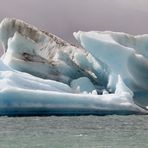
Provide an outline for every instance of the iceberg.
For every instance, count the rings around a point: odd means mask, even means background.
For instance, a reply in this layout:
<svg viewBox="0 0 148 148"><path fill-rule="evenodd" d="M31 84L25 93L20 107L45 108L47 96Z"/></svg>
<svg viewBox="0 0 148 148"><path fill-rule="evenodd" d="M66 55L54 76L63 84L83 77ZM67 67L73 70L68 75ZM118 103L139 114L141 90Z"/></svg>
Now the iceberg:
<svg viewBox="0 0 148 148"><path fill-rule="evenodd" d="M106 64L110 69L110 78L115 78L119 73L123 79L129 83L133 83L142 88L147 90L148 88L148 74L147 76L148 70L148 59L147 61L148 53L147 47L148 45L148 35L136 36L135 37L124 33L108 32L110 31L103 32L99 32L95 31L85 32L79 31L78 33L74 33L75 38L80 42L82 46L92 54L95 58L100 60Z"/></svg>
<svg viewBox="0 0 148 148"><path fill-rule="evenodd" d="M74 36L83 47L77 47L65 41L53 34L42 31L35 27L20 20L8 18L5 18L0 24L0 40L5 51L0 60L0 115L16 116L31 115L99 115L122 114L120 115L137 114L147 114L148 98L148 59L147 61L148 53L147 49L148 39L148 35L136 36L135 37L124 33L108 32L99 32L95 31L85 32L80 31L74 34Z"/></svg>

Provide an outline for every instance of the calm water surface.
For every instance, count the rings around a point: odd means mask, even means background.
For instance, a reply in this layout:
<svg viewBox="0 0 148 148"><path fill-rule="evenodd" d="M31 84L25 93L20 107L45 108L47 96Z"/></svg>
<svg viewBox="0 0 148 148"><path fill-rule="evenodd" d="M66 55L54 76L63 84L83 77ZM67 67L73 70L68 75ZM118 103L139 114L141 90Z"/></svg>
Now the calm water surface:
<svg viewBox="0 0 148 148"><path fill-rule="evenodd" d="M57 117L53 116L49 117L0 117L0 148L148 148L148 116L137 116L131 115L133 116L102 116L104 117L96 116L88 116L66 117Z"/></svg>

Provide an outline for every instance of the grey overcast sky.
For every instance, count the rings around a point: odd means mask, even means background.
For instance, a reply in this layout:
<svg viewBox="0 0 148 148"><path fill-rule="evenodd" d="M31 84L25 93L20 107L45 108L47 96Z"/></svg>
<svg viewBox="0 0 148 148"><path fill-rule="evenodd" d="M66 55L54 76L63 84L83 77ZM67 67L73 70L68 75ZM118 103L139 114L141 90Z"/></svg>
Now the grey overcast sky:
<svg viewBox="0 0 148 148"><path fill-rule="evenodd" d="M75 31L81 30L85 31L94 30L101 30L99 31L108 30L125 32L133 34L141 34L148 33L148 8L147 10L148 4L148 0L0 0L0 20L6 17L14 17L25 21L36 26L41 29L53 33L70 42L74 43L76 42L72 34Z"/></svg>

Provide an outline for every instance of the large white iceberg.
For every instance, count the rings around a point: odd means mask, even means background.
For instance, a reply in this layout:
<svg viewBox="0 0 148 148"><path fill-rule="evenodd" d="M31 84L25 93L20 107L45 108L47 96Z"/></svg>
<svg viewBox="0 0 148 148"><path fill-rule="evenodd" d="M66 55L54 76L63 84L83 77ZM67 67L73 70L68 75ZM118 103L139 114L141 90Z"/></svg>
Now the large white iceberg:
<svg viewBox="0 0 148 148"><path fill-rule="evenodd" d="M148 43L148 36L146 35L134 37L123 33L105 32L97 32L93 31L89 32L82 32L74 33L75 38L80 42L83 48L74 46L64 41L55 35L41 31L30 25L19 20L6 18L0 23L0 39L5 51L0 60L0 115L87 115L92 114L96 115L115 114L147 114L148 84L148 59L147 61L148 53L147 47Z"/></svg>

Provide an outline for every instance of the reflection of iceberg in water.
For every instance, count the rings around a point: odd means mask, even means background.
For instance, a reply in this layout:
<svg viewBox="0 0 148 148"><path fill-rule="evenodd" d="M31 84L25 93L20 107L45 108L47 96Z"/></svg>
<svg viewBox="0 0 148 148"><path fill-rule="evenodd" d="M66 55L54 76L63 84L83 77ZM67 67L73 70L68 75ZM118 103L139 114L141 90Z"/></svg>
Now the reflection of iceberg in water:
<svg viewBox="0 0 148 148"><path fill-rule="evenodd" d="M105 32L82 32L74 33L75 38L79 41L84 48L78 48L66 42L52 34L40 31L36 28L29 25L19 20L11 19L5 19L1 22L0 29L0 39L5 50L5 52L0 61L0 115L82 115L94 114L96 115L113 114L147 114L146 106L148 105L148 75L147 77L148 69L148 51L147 49L148 39L147 35L134 37L123 33Z"/></svg>

